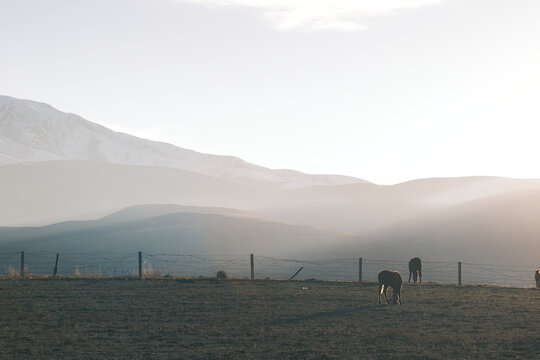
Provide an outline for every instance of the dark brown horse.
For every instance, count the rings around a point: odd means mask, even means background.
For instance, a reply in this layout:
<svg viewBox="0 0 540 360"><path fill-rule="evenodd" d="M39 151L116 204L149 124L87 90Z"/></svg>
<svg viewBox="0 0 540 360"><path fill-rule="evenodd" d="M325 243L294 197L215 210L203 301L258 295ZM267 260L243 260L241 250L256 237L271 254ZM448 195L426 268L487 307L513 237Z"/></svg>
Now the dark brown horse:
<svg viewBox="0 0 540 360"><path fill-rule="evenodd" d="M388 287L392 287L393 291L393 304L401 304L401 292L403 284L403 280L401 274L397 271L384 270L379 273L378 278L379 282L378 297L379 305L381 302L381 293L383 293L387 304L389 302L387 296L387 291Z"/></svg>
<svg viewBox="0 0 540 360"><path fill-rule="evenodd" d="M414 283L416 283L418 278L420 283L422 282L422 264L420 258L416 257L412 258L409 262L409 278L408 282L412 281L411 280L411 274L413 277Z"/></svg>

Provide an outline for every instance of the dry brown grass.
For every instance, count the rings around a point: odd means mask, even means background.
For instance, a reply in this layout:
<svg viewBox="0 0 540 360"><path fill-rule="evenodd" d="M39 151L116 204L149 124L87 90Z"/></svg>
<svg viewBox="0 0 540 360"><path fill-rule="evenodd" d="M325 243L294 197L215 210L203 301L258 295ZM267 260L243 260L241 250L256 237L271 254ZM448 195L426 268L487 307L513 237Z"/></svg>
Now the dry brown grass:
<svg viewBox="0 0 540 360"><path fill-rule="evenodd" d="M7 273L7 277L11 279L17 278L21 276L20 273L20 271L11 266L9 266L6 270L5 272Z"/></svg>
<svg viewBox="0 0 540 360"><path fill-rule="evenodd" d="M95 359L174 359L181 358L204 359L283 359L337 359L350 358L373 359L540 359L540 291L532 289L515 289L479 286L461 288L432 284L404 286L403 305L377 305L377 284L337 282L301 281L186 279L164 277L141 281L131 278L119 278L0 279L0 359L90 358Z"/></svg>

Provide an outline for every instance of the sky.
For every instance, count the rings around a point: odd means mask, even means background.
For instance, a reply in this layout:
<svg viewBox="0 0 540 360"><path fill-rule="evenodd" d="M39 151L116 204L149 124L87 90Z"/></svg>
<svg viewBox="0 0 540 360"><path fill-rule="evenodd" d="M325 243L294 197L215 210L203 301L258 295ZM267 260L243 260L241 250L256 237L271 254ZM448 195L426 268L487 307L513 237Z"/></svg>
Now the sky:
<svg viewBox="0 0 540 360"><path fill-rule="evenodd" d="M44 102L112 129L206 153L232 155L265 167L294 169L306 172L350 175L381 184L392 184L418 178L481 175L540 178L540 130L540 1L534 0L65 0L0 0L0 94Z"/></svg>

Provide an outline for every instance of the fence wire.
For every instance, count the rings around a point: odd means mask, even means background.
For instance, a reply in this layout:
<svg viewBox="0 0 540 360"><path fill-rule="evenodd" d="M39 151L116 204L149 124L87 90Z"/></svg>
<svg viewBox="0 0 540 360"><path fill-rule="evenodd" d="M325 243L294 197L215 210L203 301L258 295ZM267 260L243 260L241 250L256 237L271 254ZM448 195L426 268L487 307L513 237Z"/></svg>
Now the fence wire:
<svg viewBox="0 0 540 360"><path fill-rule="evenodd" d="M144 276L168 275L186 277L214 277L218 271L225 271L229 277L240 278L251 278L250 255L206 255L161 253L151 254L142 253L142 268ZM359 281L359 258L334 258L311 260L288 259L254 255L254 274L256 278L288 279L298 272L294 279L303 279ZM58 275L105 276L138 276L138 252L128 253L96 253L59 253ZM462 262L462 284L484 284L514 287L535 287L534 273L536 266L523 266L492 264L479 264ZM422 261L423 282L448 283L458 283L458 262L446 262ZM409 280L408 261L399 261L380 259L361 259L362 281L377 281L378 272L385 269L398 270L403 276L405 281ZM24 273L39 275L53 274L57 253L24 252ZM21 252L16 252L0 253L0 270L5 275L19 276L21 269Z"/></svg>

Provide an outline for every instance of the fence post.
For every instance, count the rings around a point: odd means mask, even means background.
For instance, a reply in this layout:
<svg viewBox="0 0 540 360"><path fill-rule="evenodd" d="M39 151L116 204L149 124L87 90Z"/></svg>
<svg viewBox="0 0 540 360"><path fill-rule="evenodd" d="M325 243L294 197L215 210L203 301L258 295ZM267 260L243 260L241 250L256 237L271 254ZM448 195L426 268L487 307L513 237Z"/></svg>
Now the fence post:
<svg viewBox="0 0 540 360"><path fill-rule="evenodd" d="M24 277L24 251L21 251L21 266L20 273L21 277Z"/></svg>
<svg viewBox="0 0 540 360"><path fill-rule="evenodd" d="M140 250L138 253L138 265L139 277L141 280L143 275L142 270L142 253Z"/></svg>
<svg viewBox="0 0 540 360"><path fill-rule="evenodd" d="M250 254L251 273L251 278L253 281L254 277L254 255L252 254Z"/></svg>
<svg viewBox="0 0 540 360"><path fill-rule="evenodd" d="M296 276L297 275L298 275L303 268L303 266L299 268L300 269L296 271L294 275L289 278L289 280L291 280L295 278Z"/></svg>
<svg viewBox="0 0 540 360"><path fill-rule="evenodd" d="M458 286L461 286L462 284L462 263L460 260L458 263Z"/></svg>
<svg viewBox="0 0 540 360"><path fill-rule="evenodd" d="M53 278L57 275L58 269L59 253L57 253L56 255L55 268L54 266L53 276L52 276Z"/></svg>
<svg viewBox="0 0 540 360"><path fill-rule="evenodd" d="M358 264L358 276L359 280L357 281L362 282L363 278L362 269L362 264L363 260L360 256Z"/></svg>

